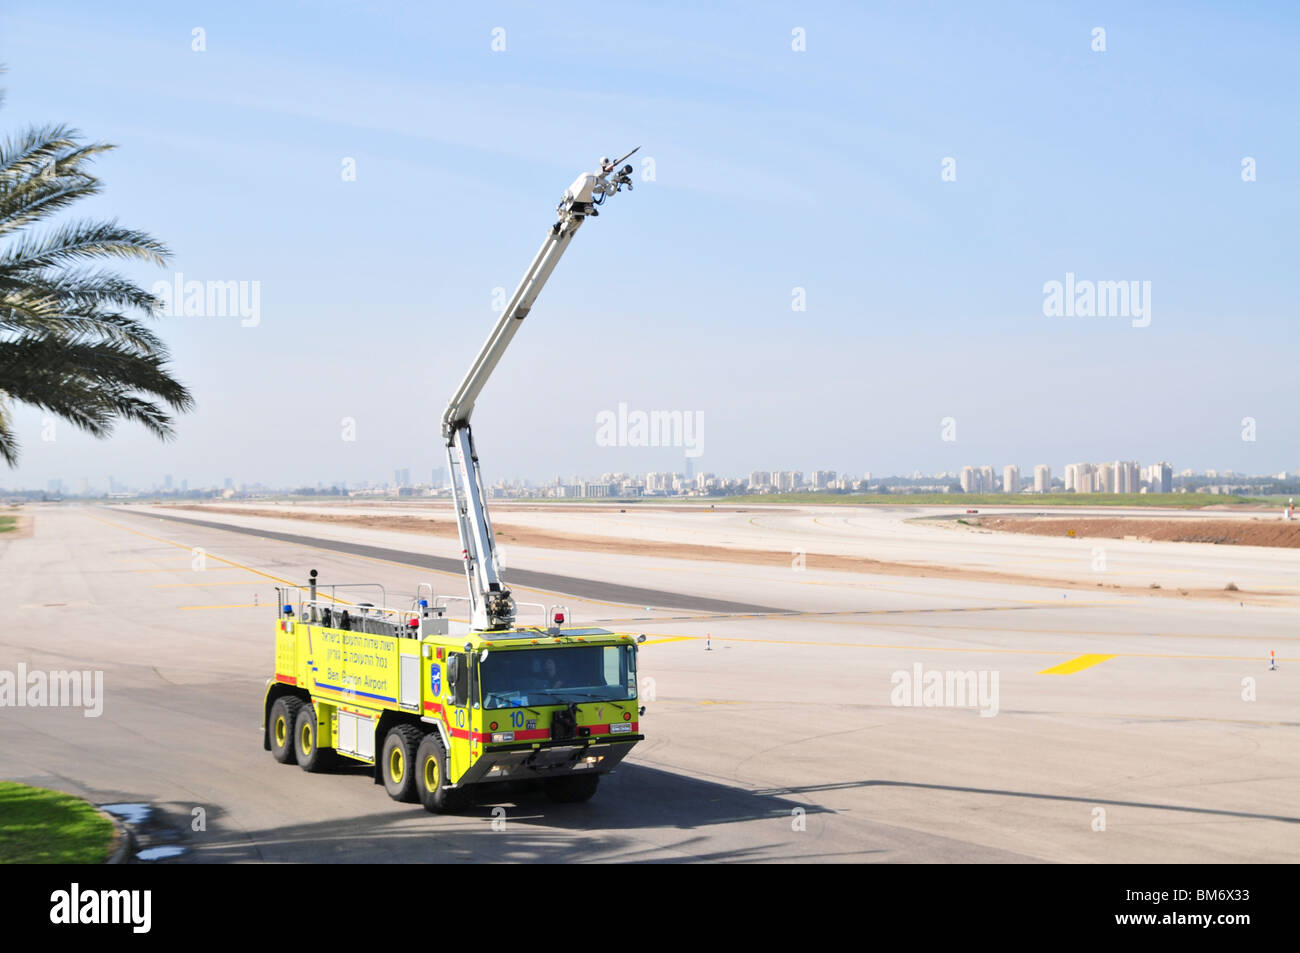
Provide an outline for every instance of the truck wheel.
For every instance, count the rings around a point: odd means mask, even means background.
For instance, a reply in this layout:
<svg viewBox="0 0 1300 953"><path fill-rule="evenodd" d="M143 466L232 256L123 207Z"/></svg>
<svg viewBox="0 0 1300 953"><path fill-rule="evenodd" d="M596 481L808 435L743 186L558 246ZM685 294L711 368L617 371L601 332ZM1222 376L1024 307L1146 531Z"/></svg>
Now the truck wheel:
<svg viewBox="0 0 1300 953"><path fill-rule="evenodd" d="M306 771L314 773L323 771L333 763L334 749L319 747L317 719L314 705L303 704L297 716L294 733L294 753L298 764Z"/></svg>
<svg viewBox="0 0 1300 953"><path fill-rule="evenodd" d="M600 778L598 774L579 774L566 776L550 779L545 782L545 789L548 796L553 800L560 803L576 803L588 800L596 793Z"/></svg>
<svg viewBox="0 0 1300 953"><path fill-rule="evenodd" d="M420 745L422 732L412 725L400 724L395 726L387 733L381 755L382 777L387 793L395 800L409 803L416 800L417 758L417 749Z"/></svg>
<svg viewBox="0 0 1300 953"><path fill-rule="evenodd" d="M272 705L268 729L273 757L282 764L291 764L295 762L294 739L294 731L297 717L302 706L301 699L287 695L279 698Z"/></svg>
<svg viewBox="0 0 1300 953"><path fill-rule="evenodd" d="M435 813L441 813L457 809L463 801L462 792L446 788L448 782L446 754L438 734L434 731L427 734L420 743L416 754L414 780L419 800L426 810Z"/></svg>

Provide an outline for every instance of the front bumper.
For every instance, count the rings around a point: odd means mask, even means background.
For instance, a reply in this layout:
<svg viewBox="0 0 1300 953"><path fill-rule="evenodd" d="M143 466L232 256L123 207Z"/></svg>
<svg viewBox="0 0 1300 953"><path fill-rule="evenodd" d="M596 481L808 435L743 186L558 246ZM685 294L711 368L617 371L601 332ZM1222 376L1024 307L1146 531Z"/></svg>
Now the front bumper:
<svg viewBox="0 0 1300 953"><path fill-rule="evenodd" d="M575 773L607 773L616 767L644 735L637 734L615 738L575 739L561 741L510 743L490 746L458 782L457 787L481 782L540 779Z"/></svg>

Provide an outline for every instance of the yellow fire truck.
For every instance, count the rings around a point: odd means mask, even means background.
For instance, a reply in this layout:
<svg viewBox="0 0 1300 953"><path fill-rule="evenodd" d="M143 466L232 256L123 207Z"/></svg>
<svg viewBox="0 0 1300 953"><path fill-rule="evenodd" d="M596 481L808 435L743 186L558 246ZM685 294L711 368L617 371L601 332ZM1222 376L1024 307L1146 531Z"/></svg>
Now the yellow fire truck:
<svg viewBox="0 0 1300 953"><path fill-rule="evenodd" d="M612 770L640 739L636 673L637 645L644 637L565 625L567 609L551 606L542 626L519 626L515 598L503 581L469 420L477 398L577 230L606 200L632 184L628 154L618 160L601 159L597 171L580 175L564 194L542 246L443 415L442 426L467 583L470 619L464 632L452 633L445 597L435 598L431 586L422 586L406 608L389 607L381 586L379 604L340 598L338 584L322 595L313 569L307 587L279 588L275 674L268 682L263 705L263 743L281 763L297 763L309 772L321 771L337 756L373 765L375 777L395 800L420 801L430 812L456 809L474 785L511 780L540 779L553 799L583 801L595 794L600 776Z"/></svg>
<svg viewBox="0 0 1300 953"><path fill-rule="evenodd" d="M563 627L564 611L552 610L552 625L451 636L445 607L418 597L407 610L346 602L336 592L319 599L314 571L306 598L300 589L279 588L275 675L265 694L264 744L281 763L297 763L309 773L324 770L339 757L374 765L374 777L396 801L419 801L431 812L460 808L471 785L508 780L540 780L555 801L582 801L594 795L601 775L612 770L641 738L636 673L638 637L595 628Z"/></svg>

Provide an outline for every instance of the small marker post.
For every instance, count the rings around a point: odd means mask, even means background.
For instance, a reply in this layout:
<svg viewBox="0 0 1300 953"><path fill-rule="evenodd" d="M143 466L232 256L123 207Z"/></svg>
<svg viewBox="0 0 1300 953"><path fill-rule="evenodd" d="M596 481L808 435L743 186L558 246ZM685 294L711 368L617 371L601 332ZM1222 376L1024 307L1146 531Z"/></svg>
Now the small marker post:
<svg viewBox="0 0 1300 953"><path fill-rule="evenodd" d="M711 637L710 633L706 633L706 651L711 651Z"/></svg>
<svg viewBox="0 0 1300 953"><path fill-rule="evenodd" d="M1269 671L1278 671L1277 667L1275 655L1275 651L1270 649L1270 662Z"/></svg>

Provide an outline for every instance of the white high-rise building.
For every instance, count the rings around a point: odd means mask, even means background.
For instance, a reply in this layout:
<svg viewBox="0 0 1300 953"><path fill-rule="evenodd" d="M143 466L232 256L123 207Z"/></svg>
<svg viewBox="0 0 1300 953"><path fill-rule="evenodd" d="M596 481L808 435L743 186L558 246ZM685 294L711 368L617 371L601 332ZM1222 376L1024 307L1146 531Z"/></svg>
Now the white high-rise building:
<svg viewBox="0 0 1300 953"><path fill-rule="evenodd" d="M987 493L991 493L996 491L994 471L993 466L984 466L980 468L981 482L982 487L980 492Z"/></svg>
<svg viewBox="0 0 1300 953"><path fill-rule="evenodd" d="M1051 468L1047 465L1037 465L1035 468L1035 493L1046 493L1050 492L1051 486Z"/></svg>
<svg viewBox="0 0 1300 953"><path fill-rule="evenodd" d="M1151 493L1172 493L1172 467L1167 461L1150 465L1148 469L1148 482Z"/></svg>
<svg viewBox="0 0 1300 953"><path fill-rule="evenodd" d="M1137 494L1141 487L1140 467L1136 461L1118 461L1114 464L1116 476L1116 493Z"/></svg>
<svg viewBox="0 0 1300 953"><path fill-rule="evenodd" d="M1114 493L1116 484L1115 475L1116 471L1114 463L1107 462L1097 465L1097 471L1095 492L1103 493Z"/></svg>
<svg viewBox="0 0 1300 953"><path fill-rule="evenodd" d="M1020 474L1018 466L1014 465L1009 465L1004 467L1003 476L1003 493L1015 493L1019 492L1020 486Z"/></svg>

